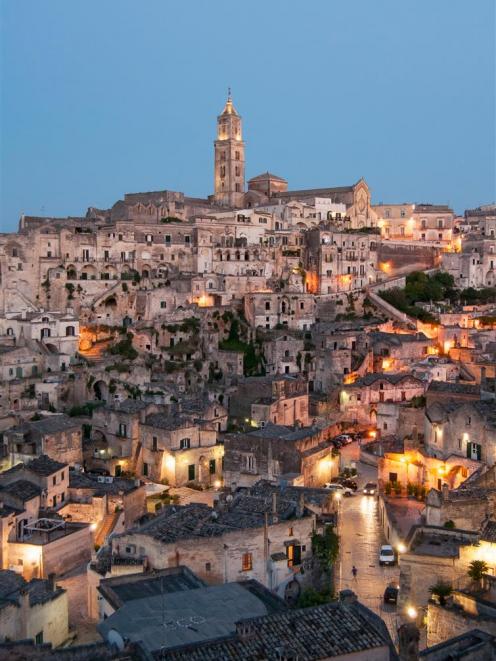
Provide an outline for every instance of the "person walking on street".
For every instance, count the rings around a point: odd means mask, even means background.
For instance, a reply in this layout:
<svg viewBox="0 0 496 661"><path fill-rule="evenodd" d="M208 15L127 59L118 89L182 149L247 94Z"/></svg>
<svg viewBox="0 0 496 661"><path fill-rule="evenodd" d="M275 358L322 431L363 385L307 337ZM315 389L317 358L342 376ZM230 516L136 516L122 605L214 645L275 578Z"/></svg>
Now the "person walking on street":
<svg viewBox="0 0 496 661"><path fill-rule="evenodd" d="M357 576L358 571L355 565L353 565L352 570L353 578L356 578Z"/></svg>

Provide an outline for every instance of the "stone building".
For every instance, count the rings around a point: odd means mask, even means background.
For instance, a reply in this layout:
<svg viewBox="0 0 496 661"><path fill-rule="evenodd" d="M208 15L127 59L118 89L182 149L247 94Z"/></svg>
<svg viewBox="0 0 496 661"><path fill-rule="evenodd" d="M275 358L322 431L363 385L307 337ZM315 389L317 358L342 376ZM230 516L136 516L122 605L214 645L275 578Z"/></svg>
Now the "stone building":
<svg viewBox="0 0 496 661"><path fill-rule="evenodd" d="M315 301L313 295L292 293L281 294L266 292L268 293L254 293L244 297L244 315L252 328L260 328L271 329L283 327L295 330L309 330L315 320Z"/></svg>
<svg viewBox="0 0 496 661"><path fill-rule="evenodd" d="M233 207L241 207L243 204L245 177L244 143L242 139L242 131L241 118L234 108L230 92L225 107L217 121L217 138L215 142L215 170L214 179L215 187L214 199L217 204Z"/></svg>
<svg viewBox="0 0 496 661"><path fill-rule="evenodd" d="M395 373L370 373L350 384L343 387L340 393L340 410L347 420L357 420L365 423L374 422L377 416L377 405L382 402L401 403L407 404L415 397L420 397L424 395L426 384L407 372Z"/></svg>
<svg viewBox="0 0 496 661"><path fill-rule="evenodd" d="M328 294L349 293L359 290L377 281L377 245L379 237L375 234L363 231L355 232L339 231L332 224L328 223L317 228L311 229L306 233L307 246L305 267L306 271L305 279L307 292L322 295Z"/></svg>
<svg viewBox="0 0 496 661"><path fill-rule="evenodd" d="M482 461L489 466L493 466L496 462L496 407L494 401L459 401L453 400L435 402L426 408L424 436L426 448L433 456L441 458L451 455L465 456L473 460Z"/></svg>
<svg viewBox="0 0 496 661"><path fill-rule="evenodd" d="M286 427L269 423L262 428L245 433L227 434L224 439L224 484L233 488L250 486L261 479L293 481L299 485L310 487L322 486L338 473L338 462L332 455L332 445L329 439L337 429L331 428L304 427L298 428Z"/></svg>
<svg viewBox="0 0 496 661"><path fill-rule="evenodd" d="M189 482L210 486L220 480L222 476L223 446L218 443L218 428L212 424L201 424L191 415L184 414L168 415L157 413L148 416L140 426L140 444L142 449L138 470L140 474L157 482L165 481L172 486L182 486Z"/></svg>
<svg viewBox="0 0 496 661"><path fill-rule="evenodd" d="M67 592L55 584L53 575L45 579L34 578L28 582L20 574L10 570L0 570L0 642L33 639L37 645L48 643L56 647L66 643L69 638L69 625Z"/></svg>
<svg viewBox="0 0 496 661"><path fill-rule="evenodd" d="M4 434L4 440L11 465L23 461L27 461L43 454L47 455L53 459L73 466L82 464L82 425L79 419L70 417L62 414L48 416L40 420L34 421L28 421L7 430Z"/></svg>
<svg viewBox="0 0 496 661"><path fill-rule="evenodd" d="M283 374L274 376L256 377L248 377L238 381L236 389L230 396L229 405L229 414L233 421L243 424L259 426L266 422L270 422L274 424L293 425L299 422L304 425L308 424L308 382L304 376L298 375Z"/></svg>
<svg viewBox="0 0 496 661"><path fill-rule="evenodd" d="M185 565L209 584L254 579L284 597L286 589L294 591L298 586L310 578L302 569L311 557L311 537L316 525L316 519L306 506L305 490L301 490L301 495L285 494L277 487L259 483L248 492L238 494L215 509L199 504L163 508L156 517L138 528L111 539L112 553L120 556L137 558L145 556L150 567L156 569Z"/></svg>

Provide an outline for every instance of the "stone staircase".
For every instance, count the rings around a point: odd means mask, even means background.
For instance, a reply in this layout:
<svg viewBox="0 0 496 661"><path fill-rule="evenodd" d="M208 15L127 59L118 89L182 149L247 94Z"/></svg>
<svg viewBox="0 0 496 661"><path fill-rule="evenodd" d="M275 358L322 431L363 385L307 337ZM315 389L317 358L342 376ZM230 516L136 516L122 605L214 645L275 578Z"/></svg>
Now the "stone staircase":
<svg viewBox="0 0 496 661"><path fill-rule="evenodd" d="M102 546L106 541L113 530L116 524L119 517L120 512L114 512L112 513L107 513L104 517L99 527L96 532L94 540L95 545Z"/></svg>

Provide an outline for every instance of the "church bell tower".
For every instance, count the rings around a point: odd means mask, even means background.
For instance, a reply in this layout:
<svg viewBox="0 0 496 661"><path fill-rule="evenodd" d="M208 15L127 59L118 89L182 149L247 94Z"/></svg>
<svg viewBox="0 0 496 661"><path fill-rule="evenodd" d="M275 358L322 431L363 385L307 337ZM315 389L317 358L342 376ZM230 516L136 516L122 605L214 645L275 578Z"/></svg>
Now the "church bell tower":
<svg viewBox="0 0 496 661"><path fill-rule="evenodd" d="M216 203L228 207L243 207L245 179L245 145L242 139L242 125L241 118L233 106L230 89L228 90L228 97L223 112L217 117L217 138L215 142L215 165L214 198Z"/></svg>

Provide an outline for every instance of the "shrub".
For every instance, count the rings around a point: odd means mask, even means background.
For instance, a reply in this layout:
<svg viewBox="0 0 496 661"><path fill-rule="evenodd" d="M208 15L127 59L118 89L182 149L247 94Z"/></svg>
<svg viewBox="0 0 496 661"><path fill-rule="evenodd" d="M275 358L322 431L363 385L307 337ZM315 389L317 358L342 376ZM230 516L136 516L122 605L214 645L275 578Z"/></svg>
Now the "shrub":
<svg viewBox="0 0 496 661"><path fill-rule="evenodd" d="M451 520L447 520L444 524L444 528L449 529L454 529L455 527L455 525L453 521Z"/></svg>
<svg viewBox="0 0 496 661"><path fill-rule="evenodd" d="M452 593L453 589L451 585L439 579L438 582L430 587L429 590L430 593L437 596L439 600L439 605L446 605L446 600Z"/></svg>
<svg viewBox="0 0 496 661"><path fill-rule="evenodd" d="M488 565L485 561L481 560L475 560L470 563L468 572L468 576L475 581L482 581L483 575L487 573L489 569Z"/></svg>

